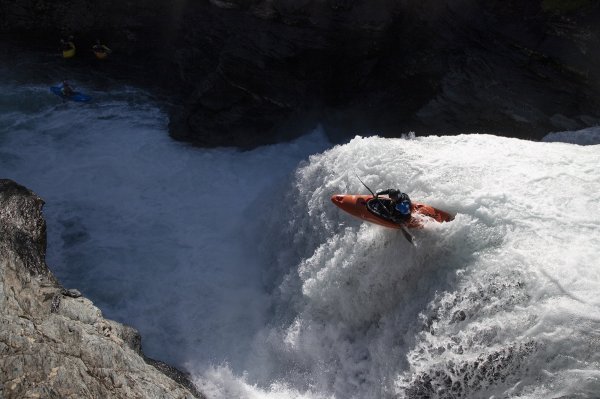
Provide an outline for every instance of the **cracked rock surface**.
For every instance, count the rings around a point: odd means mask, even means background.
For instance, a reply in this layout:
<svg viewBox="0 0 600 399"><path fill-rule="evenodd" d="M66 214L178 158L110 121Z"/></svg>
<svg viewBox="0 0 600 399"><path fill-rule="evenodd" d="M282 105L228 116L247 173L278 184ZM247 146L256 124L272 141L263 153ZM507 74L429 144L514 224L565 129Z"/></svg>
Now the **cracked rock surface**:
<svg viewBox="0 0 600 399"><path fill-rule="evenodd" d="M169 371L169 376L157 369L162 363L145 358L141 350L141 338L133 328L103 318L101 311L75 289L64 290L45 264L46 236L46 224L42 214L43 200L26 188L10 180L0 180L0 399L20 398L203 398L177 369L166 367L160 369Z"/></svg>

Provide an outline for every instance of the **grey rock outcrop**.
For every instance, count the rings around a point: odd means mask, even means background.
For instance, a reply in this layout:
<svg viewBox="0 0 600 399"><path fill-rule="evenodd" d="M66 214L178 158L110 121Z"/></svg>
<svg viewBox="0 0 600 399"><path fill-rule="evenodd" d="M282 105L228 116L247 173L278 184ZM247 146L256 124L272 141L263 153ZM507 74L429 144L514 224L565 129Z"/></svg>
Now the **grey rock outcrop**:
<svg viewBox="0 0 600 399"><path fill-rule="evenodd" d="M42 213L43 200L29 190L9 180L0 180L0 398L8 399L17 398L198 398L202 397L188 381L181 380L188 388L174 380L181 379L180 373L159 362L144 360L139 334L133 328L103 318L100 310L76 290L64 290L45 264L46 238L46 225ZM170 377L158 370L170 371Z"/></svg>

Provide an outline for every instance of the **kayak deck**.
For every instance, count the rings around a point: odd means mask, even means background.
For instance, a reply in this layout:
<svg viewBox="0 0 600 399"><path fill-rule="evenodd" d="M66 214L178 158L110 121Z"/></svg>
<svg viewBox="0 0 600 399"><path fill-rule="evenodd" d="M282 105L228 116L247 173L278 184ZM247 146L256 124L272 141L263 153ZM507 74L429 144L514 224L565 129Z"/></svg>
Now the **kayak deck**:
<svg viewBox="0 0 600 399"><path fill-rule="evenodd" d="M400 229L403 227L414 228L423 228L423 216L428 217L438 222L448 222L454 219L454 216L446 212L425 204L413 202L411 205L411 216L409 220L405 222L400 222L392 220L391 215L386 217L384 214L388 208L383 209L390 200L388 197L382 197L375 199L373 195L335 195L330 198L334 204L346 212L360 219L386 227ZM372 201L376 201L380 204L372 204Z"/></svg>
<svg viewBox="0 0 600 399"><path fill-rule="evenodd" d="M50 88L51 92L64 99L79 102L87 102L91 100L91 97L82 93L79 92L75 92L71 95L69 96L63 95L61 87L54 86Z"/></svg>

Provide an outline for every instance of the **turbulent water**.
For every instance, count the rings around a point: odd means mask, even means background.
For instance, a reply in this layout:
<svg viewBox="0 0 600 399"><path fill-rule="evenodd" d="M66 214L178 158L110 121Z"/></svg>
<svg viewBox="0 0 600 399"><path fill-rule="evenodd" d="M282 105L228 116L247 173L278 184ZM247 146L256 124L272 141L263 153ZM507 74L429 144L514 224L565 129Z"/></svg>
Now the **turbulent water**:
<svg viewBox="0 0 600 399"><path fill-rule="evenodd" d="M190 371L197 386L211 398L423 398L507 397L516 398L598 397L600 390L600 212L600 147L558 143L539 143L482 135L390 139L358 137L348 143L332 147L318 131L294 142L242 152L231 149L204 150L171 141L166 134L166 115L142 91L132 88L105 93L92 87L79 87L95 98L91 104L63 103L43 85L23 85L8 79L0 83L0 177L14 179L44 197L49 239L48 264L66 287L80 289L110 317L140 329L145 353ZM457 214L453 223L428 223L423 230L414 231L416 246L409 244L399 232L355 220L331 204L330 196L337 193L366 193L356 174L374 189L399 187L414 199Z"/></svg>

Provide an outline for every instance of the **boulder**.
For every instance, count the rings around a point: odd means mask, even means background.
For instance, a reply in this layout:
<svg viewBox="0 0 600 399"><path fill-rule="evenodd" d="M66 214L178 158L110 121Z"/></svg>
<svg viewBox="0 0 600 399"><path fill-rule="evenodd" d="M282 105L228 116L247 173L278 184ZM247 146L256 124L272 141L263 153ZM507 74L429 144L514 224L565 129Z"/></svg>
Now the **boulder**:
<svg viewBox="0 0 600 399"><path fill-rule="evenodd" d="M199 398L203 397L180 372L143 356L140 335L132 328L102 317L101 311L75 289L65 290L57 281L45 263L46 240L46 224L42 214L43 200L26 188L4 178L0 183L0 398L40 398ZM170 371L169 376L162 371Z"/></svg>

